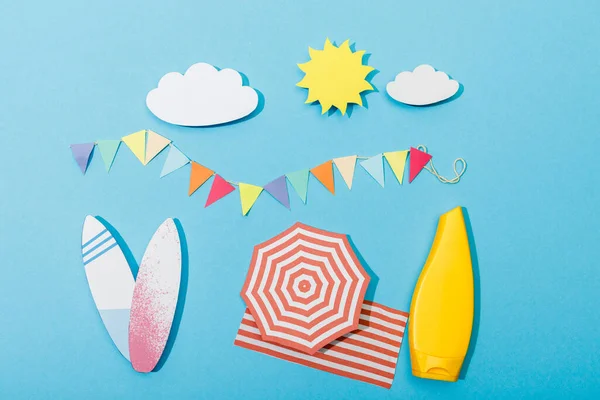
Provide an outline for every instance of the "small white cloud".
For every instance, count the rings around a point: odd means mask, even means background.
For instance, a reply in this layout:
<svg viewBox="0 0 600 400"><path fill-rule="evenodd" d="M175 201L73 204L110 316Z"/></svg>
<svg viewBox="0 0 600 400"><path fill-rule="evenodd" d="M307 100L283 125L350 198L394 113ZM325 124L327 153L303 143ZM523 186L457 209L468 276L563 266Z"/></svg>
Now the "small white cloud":
<svg viewBox="0 0 600 400"><path fill-rule="evenodd" d="M393 99L406 104L418 106L428 105L440 102L453 96L459 90L459 83L449 78L447 74L441 71L437 71L430 65L424 64L415 68L412 72L408 71L401 72L396 76L394 81L388 83L386 87L388 93Z"/></svg>
<svg viewBox="0 0 600 400"><path fill-rule="evenodd" d="M225 123L240 119L252 113L258 105L258 94L251 86L243 86L242 77L238 72L232 69L226 69L218 70L208 63L198 63L191 66L184 75L177 72L169 72L161 78L157 87L149 92L146 99L147 106L153 114L162 120L172 124L187 126L207 126Z"/></svg>

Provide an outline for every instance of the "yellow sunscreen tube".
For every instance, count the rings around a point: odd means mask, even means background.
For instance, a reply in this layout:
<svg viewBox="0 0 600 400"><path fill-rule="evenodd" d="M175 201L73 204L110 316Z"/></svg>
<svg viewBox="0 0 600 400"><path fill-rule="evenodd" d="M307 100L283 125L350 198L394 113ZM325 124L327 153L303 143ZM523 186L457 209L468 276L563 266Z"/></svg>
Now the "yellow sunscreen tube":
<svg viewBox="0 0 600 400"><path fill-rule="evenodd" d="M474 289L473 272L468 238L462 208L458 207L441 216L430 252L418 280L413 294L410 311L409 334L410 355L413 375L417 377L454 382L458 379L463 362L468 349L472 329L474 310Z"/></svg>

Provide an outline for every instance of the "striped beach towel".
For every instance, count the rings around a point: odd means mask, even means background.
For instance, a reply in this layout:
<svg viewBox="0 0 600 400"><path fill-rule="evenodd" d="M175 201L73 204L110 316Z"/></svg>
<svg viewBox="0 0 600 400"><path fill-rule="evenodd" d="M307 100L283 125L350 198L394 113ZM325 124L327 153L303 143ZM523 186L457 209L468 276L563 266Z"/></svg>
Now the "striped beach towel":
<svg viewBox="0 0 600 400"><path fill-rule="evenodd" d="M264 341L253 317L247 309L244 315L234 343L235 345L299 364L387 388L391 387L393 380L397 361L408 317L408 313L393 309L373 302L365 301L362 306L358 329L339 338L326 345L313 355L306 354L274 343Z"/></svg>

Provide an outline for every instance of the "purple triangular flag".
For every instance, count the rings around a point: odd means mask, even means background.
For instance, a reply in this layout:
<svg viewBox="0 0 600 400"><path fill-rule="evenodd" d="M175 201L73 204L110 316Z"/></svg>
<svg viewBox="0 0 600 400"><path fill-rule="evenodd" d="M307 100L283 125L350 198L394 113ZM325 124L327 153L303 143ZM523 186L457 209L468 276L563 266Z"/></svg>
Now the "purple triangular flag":
<svg viewBox="0 0 600 400"><path fill-rule="evenodd" d="M290 209L290 205L286 179L285 175L284 175L277 178L264 186L264 190L265 190L270 194L278 201L287 208Z"/></svg>
<svg viewBox="0 0 600 400"><path fill-rule="evenodd" d="M73 144L70 146L73 156L81 170L83 174L85 174L91 154L94 148L95 143L85 143L81 144Z"/></svg>

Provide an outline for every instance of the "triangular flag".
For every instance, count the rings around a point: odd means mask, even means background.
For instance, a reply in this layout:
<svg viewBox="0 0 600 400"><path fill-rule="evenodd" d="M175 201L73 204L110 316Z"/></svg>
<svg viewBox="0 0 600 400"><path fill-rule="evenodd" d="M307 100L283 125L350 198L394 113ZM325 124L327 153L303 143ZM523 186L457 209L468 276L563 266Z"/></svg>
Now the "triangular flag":
<svg viewBox="0 0 600 400"><path fill-rule="evenodd" d="M146 136L146 130L142 130L126 136L121 139L126 144L141 163L145 165L145 158Z"/></svg>
<svg viewBox="0 0 600 400"><path fill-rule="evenodd" d="M147 134L147 140L145 158L144 165L146 165L167 146L172 142L168 139L148 129Z"/></svg>
<svg viewBox="0 0 600 400"><path fill-rule="evenodd" d="M194 161L191 161L191 167L190 180L188 193L189 197L212 176L214 175L214 171L211 170Z"/></svg>
<svg viewBox="0 0 600 400"><path fill-rule="evenodd" d="M243 183L239 183L239 187L240 197L242 209L242 215L247 215L247 214L260 195L263 189L262 187L254 185Z"/></svg>
<svg viewBox="0 0 600 400"><path fill-rule="evenodd" d="M264 186L264 189L270 194L278 201L287 208L290 209L289 195L288 192L286 178L284 174Z"/></svg>
<svg viewBox="0 0 600 400"><path fill-rule="evenodd" d="M383 154L392 170L399 183L402 184L408 150L402 150L404 151L387 152Z"/></svg>
<svg viewBox="0 0 600 400"><path fill-rule="evenodd" d="M74 158L81 170L83 174L85 174L91 154L94 148L94 143L84 143L82 144L74 144L70 145L71 150Z"/></svg>
<svg viewBox="0 0 600 400"><path fill-rule="evenodd" d="M361 166L384 188L384 175L382 154L378 154L360 162Z"/></svg>
<svg viewBox="0 0 600 400"><path fill-rule="evenodd" d="M411 183L414 179L431 159L433 157L429 154L412 147L411 147L410 149L409 172L409 183Z"/></svg>
<svg viewBox="0 0 600 400"><path fill-rule="evenodd" d="M318 166L311 169L310 172L333 194L335 194L334 178L333 173L333 167L332 160L330 160Z"/></svg>
<svg viewBox="0 0 600 400"><path fill-rule="evenodd" d="M160 177L163 177L188 164L191 161L182 152L173 145L171 145L167 158L163 166Z"/></svg>
<svg viewBox="0 0 600 400"><path fill-rule="evenodd" d="M292 186L303 202L306 204L307 196L308 182L309 174L309 170L304 170L298 171L286 174L286 176Z"/></svg>
<svg viewBox="0 0 600 400"><path fill-rule="evenodd" d="M219 175L215 175L207 200L205 204L205 208L224 197L229 194L235 190L234 186L229 183Z"/></svg>
<svg viewBox="0 0 600 400"><path fill-rule="evenodd" d="M121 142L120 140L98 140L97 143L98 149L103 160L105 165L106 171L109 172Z"/></svg>
<svg viewBox="0 0 600 400"><path fill-rule="evenodd" d="M354 156L349 156L332 159L341 175L349 190L352 188L353 178L354 175L357 156L353 155Z"/></svg>

